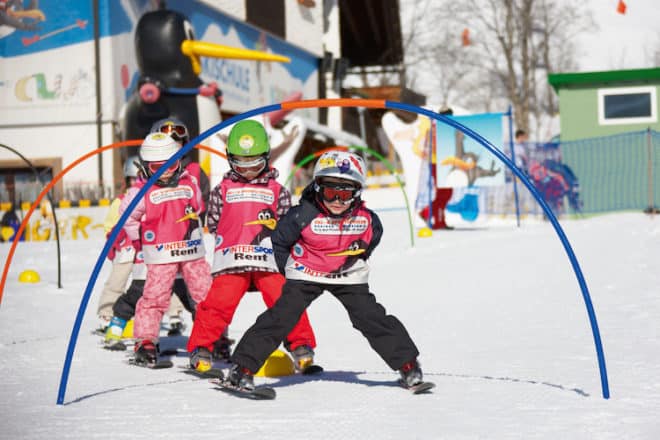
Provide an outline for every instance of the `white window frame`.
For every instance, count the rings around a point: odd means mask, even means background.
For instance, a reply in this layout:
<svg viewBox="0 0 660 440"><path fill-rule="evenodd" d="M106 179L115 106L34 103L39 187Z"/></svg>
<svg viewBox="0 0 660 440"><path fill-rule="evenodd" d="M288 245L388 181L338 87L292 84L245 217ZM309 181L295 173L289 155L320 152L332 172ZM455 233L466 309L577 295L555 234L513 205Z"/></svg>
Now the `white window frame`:
<svg viewBox="0 0 660 440"><path fill-rule="evenodd" d="M657 97L656 92L657 88L654 86L642 86L638 87L610 88L598 89L598 119L600 125L620 125L631 124L654 123L658 122L657 109ZM651 115L647 117L623 118L605 118L605 97L611 95L639 94L640 93L649 93L651 98Z"/></svg>

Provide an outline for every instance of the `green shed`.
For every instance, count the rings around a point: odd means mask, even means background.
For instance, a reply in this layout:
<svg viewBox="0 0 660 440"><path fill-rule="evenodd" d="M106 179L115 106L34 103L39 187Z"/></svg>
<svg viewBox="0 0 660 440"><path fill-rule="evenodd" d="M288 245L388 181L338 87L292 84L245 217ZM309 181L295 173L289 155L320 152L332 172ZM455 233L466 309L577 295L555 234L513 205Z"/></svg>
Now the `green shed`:
<svg viewBox="0 0 660 440"><path fill-rule="evenodd" d="M660 122L658 116L660 80L660 68L644 69L573 73L550 74L547 79L559 96L561 140L566 141L611 135L627 132L649 129L660 131Z"/></svg>
<svg viewBox="0 0 660 440"><path fill-rule="evenodd" d="M660 204L660 124L658 113L660 94L660 68L576 73L549 74L548 80L559 96L561 150L563 165L567 166L579 181L584 212L596 212L631 209L643 209L654 212Z"/></svg>

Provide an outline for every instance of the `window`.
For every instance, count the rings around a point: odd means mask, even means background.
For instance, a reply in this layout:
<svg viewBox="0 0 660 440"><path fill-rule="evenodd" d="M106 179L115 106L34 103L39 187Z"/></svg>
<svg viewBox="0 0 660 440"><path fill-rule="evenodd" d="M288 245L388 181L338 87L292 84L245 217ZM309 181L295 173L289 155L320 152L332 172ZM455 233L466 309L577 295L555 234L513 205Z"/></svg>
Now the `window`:
<svg viewBox="0 0 660 440"><path fill-rule="evenodd" d="M653 123L657 122L657 108L656 87L629 87L627 88L611 88L598 90L598 99L599 125L609 125Z"/></svg>
<svg viewBox="0 0 660 440"><path fill-rule="evenodd" d="M284 0L246 0L246 21L281 38L286 38L285 27L285 7Z"/></svg>

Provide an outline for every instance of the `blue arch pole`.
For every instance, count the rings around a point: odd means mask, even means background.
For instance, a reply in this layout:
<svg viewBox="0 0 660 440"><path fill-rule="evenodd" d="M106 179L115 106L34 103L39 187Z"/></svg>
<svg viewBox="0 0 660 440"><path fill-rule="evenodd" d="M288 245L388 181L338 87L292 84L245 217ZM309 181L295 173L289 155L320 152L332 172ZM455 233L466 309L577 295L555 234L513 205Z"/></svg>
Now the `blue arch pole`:
<svg viewBox="0 0 660 440"><path fill-rule="evenodd" d="M554 228L562 243L570 261L581 289L589 318L598 359L603 399L608 399L610 395L604 354L596 316L586 282L577 259L567 238L556 217L543 198L529 180L514 164L507 156L476 132L452 119L425 109L410 105L386 100L386 108L402 110L425 115L431 118L435 119L460 130L482 145L499 159L516 175L532 194L544 211Z"/></svg>
<svg viewBox="0 0 660 440"><path fill-rule="evenodd" d="M510 105L506 114L508 117L509 144L511 154L511 161L515 164L516 160L515 155L515 148L513 134L513 117L512 108ZM516 179L514 177L513 182L514 197L517 223L517 226L520 227L520 214L519 199Z"/></svg>
<svg viewBox="0 0 660 440"><path fill-rule="evenodd" d="M130 203L125 211L120 217L115 227L108 238L95 265L82 298L70 338L62 371L56 404L63 405L73 354L86 308L94 286L107 254L115 241L120 230L148 189L158 180L165 170L179 160L193 148L199 142L216 132L243 119L281 109L280 103L255 109L228 119L218 124L194 138L169 159L157 172L152 175Z"/></svg>
<svg viewBox="0 0 660 440"><path fill-rule="evenodd" d="M216 125L193 139L167 161L145 184L128 206L126 210L120 217L101 252L93 270L81 301L69 342L61 377L58 393L57 404L63 405L72 360L80 328L88 302L106 256L128 217L149 188L157 181L165 170L190 151L197 143L218 131L246 118L274 111L281 110L281 103L262 107L237 115ZM425 109L411 105L389 101L384 101L385 108L396 109L424 115L454 127L460 130L481 144L509 167L521 180L527 187L542 207L551 221L565 248L578 279L589 316L596 346L601 376L601 381L604 398L609 398L609 391L604 357L597 322L587 287L578 262L564 233L553 213L533 186L522 173L518 171L511 161L500 151L477 133L457 122ZM337 101L336 106L345 106L346 99L340 100L323 100L323 105L329 107L333 106L333 101ZM358 107L364 100L355 100ZM304 104L304 100L299 103Z"/></svg>

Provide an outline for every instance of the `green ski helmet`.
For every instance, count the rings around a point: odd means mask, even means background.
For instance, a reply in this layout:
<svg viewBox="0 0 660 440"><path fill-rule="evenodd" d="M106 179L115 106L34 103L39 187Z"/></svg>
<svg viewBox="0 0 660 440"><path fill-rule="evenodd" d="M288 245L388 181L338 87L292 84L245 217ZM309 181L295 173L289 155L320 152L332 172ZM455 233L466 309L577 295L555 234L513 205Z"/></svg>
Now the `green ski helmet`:
<svg viewBox="0 0 660 440"><path fill-rule="evenodd" d="M267 133L262 124L254 120L243 120L234 125L229 134L227 142L227 157L229 164L233 171L246 178L250 179L260 174L266 169L268 169L268 161L270 154L270 147ZM242 158L250 158L254 160L247 161Z"/></svg>
<svg viewBox="0 0 660 440"><path fill-rule="evenodd" d="M262 124L257 121L251 120L243 120L234 125L229 134L227 144L227 151L228 155L239 156L254 156L269 155L270 151L270 147L267 133Z"/></svg>

